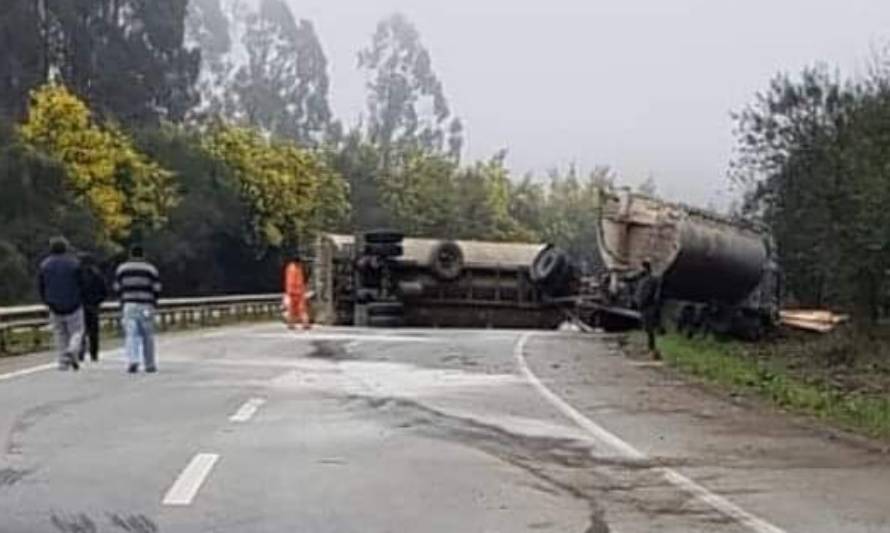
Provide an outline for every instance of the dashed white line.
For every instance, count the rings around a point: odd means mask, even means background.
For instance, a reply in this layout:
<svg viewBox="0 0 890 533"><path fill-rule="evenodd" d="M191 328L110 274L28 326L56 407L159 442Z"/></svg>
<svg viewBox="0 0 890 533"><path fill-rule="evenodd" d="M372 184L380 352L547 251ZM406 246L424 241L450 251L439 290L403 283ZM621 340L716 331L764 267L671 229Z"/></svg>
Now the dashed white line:
<svg viewBox="0 0 890 533"><path fill-rule="evenodd" d="M521 372L527 380L541 395L545 399L580 427L585 430L596 440L616 453L628 459L639 460L648 459L645 454L581 413L543 384L528 366L524 353L525 347L532 333L525 333L514 346L514 355ZM786 533L784 530L746 511L723 497L716 494L673 469L665 467L660 467L652 471L662 475L668 482L740 524L757 533Z"/></svg>
<svg viewBox="0 0 890 533"><path fill-rule="evenodd" d="M230 422L241 423L249 421L257 411L266 401L264 398L249 398L229 419Z"/></svg>
<svg viewBox="0 0 890 533"><path fill-rule="evenodd" d="M0 381L8 380L52 369L57 367L59 363L48 363L45 364L27 368L3 374L0 374Z"/></svg>
<svg viewBox="0 0 890 533"><path fill-rule="evenodd" d="M186 506L191 504L205 480L218 460L220 455L211 453L200 453L195 456L180 474L168 491L162 501L162 505L173 506Z"/></svg>

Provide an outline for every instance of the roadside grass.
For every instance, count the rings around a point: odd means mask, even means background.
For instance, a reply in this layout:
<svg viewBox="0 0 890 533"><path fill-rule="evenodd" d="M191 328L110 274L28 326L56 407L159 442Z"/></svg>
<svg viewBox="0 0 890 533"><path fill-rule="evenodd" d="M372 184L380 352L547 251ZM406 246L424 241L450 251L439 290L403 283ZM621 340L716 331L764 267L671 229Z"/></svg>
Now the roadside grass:
<svg viewBox="0 0 890 533"><path fill-rule="evenodd" d="M785 346L785 352L791 352L793 347L800 351L800 343L773 342L765 347L709 338L690 339L676 334L668 334L660 339L660 349L666 363L682 372L695 376L707 382L738 393L752 394L788 411L815 417L842 428L878 438L890 439L890 397L885 391L876 389L868 390L846 388L841 384L824 378L823 373L811 370L818 365L810 365L811 371L801 371L799 352L785 357L781 348Z"/></svg>

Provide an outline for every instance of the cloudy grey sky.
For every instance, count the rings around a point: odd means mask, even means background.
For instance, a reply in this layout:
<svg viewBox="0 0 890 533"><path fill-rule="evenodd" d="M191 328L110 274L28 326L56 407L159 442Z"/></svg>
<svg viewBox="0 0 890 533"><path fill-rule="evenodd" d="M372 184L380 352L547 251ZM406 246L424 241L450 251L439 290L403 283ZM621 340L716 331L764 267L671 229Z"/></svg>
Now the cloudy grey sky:
<svg viewBox="0 0 890 533"><path fill-rule="evenodd" d="M723 206L728 202L726 171L733 144L729 113L747 104L777 71L799 71L802 66L822 60L852 75L863 72L872 51L890 41L890 0L612 0L290 0L296 17L314 20L331 63L332 101L339 116L352 123L364 108L364 81L356 70L356 51L367 43L379 18L397 10L407 15L419 29L456 114L464 119L467 130L467 155L471 158L485 157L504 146L509 149L508 164L518 175L529 171L542 175L551 167L575 162L584 170L603 163L615 169L626 184L637 184L651 174L665 196L703 205L710 202Z"/></svg>

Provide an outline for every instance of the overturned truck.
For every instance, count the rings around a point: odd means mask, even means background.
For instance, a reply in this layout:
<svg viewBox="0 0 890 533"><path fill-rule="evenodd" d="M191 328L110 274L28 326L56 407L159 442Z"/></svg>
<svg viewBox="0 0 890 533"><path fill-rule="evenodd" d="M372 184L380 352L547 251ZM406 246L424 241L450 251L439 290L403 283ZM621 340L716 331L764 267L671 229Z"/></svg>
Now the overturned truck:
<svg viewBox="0 0 890 533"><path fill-rule="evenodd" d="M553 328L562 320L564 311L557 306L546 305L541 289L531 280L530 267L544 245L531 244L404 238L397 232L379 230L357 236L327 234L320 236L316 244L312 279L314 295L313 306L317 321L322 323L379 327L413 326L418 327L517 328Z"/></svg>
<svg viewBox="0 0 890 533"><path fill-rule="evenodd" d="M781 283L770 235L764 226L653 198L623 190L602 192L597 244L602 262L598 270L581 279L572 273L572 259L555 248L544 249L532 265L532 274L551 304L573 307L579 318L589 324L609 330L626 329L637 325L639 316L634 304L635 284L640 275L644 261L649 261L655 274L662 278L661 297L682 328L700 328L751 339L760 338L778 319Z"/></svg>

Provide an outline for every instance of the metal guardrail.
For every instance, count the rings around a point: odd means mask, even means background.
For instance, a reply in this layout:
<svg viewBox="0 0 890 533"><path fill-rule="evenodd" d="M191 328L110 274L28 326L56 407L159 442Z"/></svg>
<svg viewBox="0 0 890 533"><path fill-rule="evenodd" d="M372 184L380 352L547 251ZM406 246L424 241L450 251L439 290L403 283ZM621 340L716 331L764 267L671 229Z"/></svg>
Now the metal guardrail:
<svg viewBox="0 0 890 533"><path fill-rule="evenodd" d="M280 310L281 294L260 294L258 295L241 295L195 298L177 298L161 299L157 305L156 323L160 330L192 325L207 326L240 320L276 317ZM0 354L7 354L13 351L14 338L24 337L24 341L16 344L25 344L25 351L38 349L48 342L48 336L44 333L49 327L49 313L44 305L26 305L28 306L0 307ZM107 328L120 328L121 307L119 302L107 302L101 306L100 323Z"/></svg>

